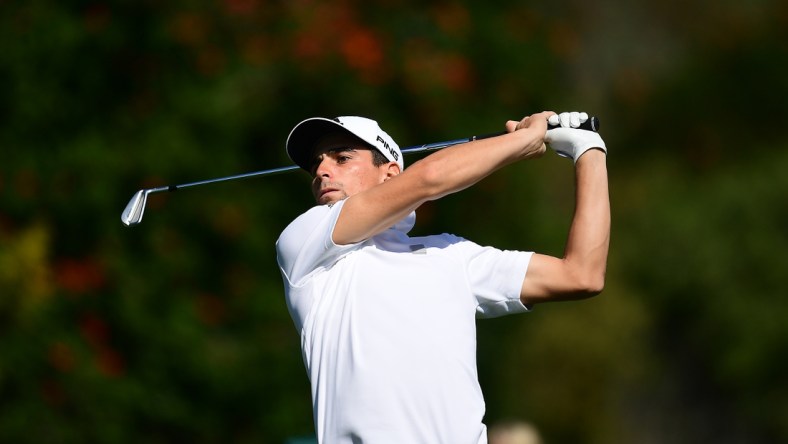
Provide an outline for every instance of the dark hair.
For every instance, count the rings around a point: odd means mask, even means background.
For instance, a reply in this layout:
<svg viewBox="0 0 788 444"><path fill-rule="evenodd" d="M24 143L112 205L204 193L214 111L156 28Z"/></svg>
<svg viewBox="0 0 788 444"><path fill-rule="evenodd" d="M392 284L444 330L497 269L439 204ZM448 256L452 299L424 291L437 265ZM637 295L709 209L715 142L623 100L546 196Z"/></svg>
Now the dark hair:
<svg viewBox="0 0 788 444"><path fill-rule="evenodd" d="M375 167L378 167L387 163L390 162L379 150L372 145L365 141L354 135L359 144L370 151L372 155L372 162Z"/></svg>
<svg viewBox="0 0 788 444"><path fill-rule="evenodd" d="M370 147L370 150L372 154L372 162L375 167L378 167L385 164L390 162L379 150Z"/></svg>

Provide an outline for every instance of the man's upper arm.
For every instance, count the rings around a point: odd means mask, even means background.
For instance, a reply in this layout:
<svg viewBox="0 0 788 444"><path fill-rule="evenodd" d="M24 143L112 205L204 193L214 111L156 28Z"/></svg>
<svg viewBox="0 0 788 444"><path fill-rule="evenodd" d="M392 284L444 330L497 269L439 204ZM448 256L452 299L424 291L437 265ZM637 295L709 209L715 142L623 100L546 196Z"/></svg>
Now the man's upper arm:
<svg viewBox="0 0 788 444"><path fill-rule="evenodd" d="M583 299L592 296L596 293L583 273L583 269L570 261L542 254L534 254L528 267L521 289L521 301L526 305L531 305L536 303L553 301Z"/></svg>

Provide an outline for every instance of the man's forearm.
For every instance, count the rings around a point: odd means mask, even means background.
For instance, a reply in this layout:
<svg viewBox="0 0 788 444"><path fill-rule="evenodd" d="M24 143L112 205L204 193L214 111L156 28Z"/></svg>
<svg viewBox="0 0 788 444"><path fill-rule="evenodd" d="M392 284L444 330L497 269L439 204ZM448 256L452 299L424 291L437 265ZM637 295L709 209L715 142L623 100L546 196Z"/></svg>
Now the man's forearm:
<svg viewBox="0 0 788 444"><path fill-rule="evenodd" d="M544 152L543 133L538 130L528 128L493 138L479 140L437 152L411 166L408 172L412 174L420 174L424 181L425 187L424 191L428 194L428 200L436 199L469 187L493 172L512 162L531 156L538 156Z"/></svg>
<svg viewBox="0 0 788 444"><path fill-rule="evenodd" d="M592 294L601 291L603 287L609 246L611 221L606 162L606 154L599 150L590 150L578 159L576 166L576 203L575 214L570 229L565 252L565 259Z"/></svg>

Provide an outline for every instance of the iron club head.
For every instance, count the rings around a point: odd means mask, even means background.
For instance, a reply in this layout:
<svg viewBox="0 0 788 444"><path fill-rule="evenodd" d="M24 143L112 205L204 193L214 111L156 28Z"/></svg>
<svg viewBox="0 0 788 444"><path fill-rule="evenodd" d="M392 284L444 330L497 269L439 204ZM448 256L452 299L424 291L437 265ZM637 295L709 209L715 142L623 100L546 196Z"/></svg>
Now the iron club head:
<svg viewBox="0 0 788 444"><path fill-rule="evenodd" d="M140 223L142 219L146 203L148 192L148 190L140 190L136 192L128 203L121 215L121 220L124 225L129 226L136 225Z"/></svg>

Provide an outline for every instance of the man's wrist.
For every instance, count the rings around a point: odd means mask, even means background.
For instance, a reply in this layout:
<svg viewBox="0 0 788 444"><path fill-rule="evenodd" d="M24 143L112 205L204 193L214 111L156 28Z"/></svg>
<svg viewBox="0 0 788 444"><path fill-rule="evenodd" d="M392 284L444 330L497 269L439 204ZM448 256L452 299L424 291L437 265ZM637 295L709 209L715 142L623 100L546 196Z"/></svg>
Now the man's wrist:
<svg viewBox="0 0 788 444"><path fill-rule="evenodd" d="M581 163L596 161L597 162L602 161L602 162L606 161L606 151L601 148L590 148L584 152L580 155L575 163L578 165Z"/></svg>

